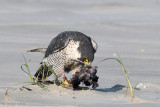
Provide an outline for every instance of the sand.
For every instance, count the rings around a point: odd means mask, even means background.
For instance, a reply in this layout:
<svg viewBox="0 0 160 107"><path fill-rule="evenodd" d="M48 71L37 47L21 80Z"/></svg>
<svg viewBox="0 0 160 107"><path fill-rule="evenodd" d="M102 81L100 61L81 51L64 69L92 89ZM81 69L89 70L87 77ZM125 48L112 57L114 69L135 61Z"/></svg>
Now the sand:
<svg viewBox="0 0 160 107"><path fill-rule="evenodd" d="M43 106L47 107L53 106L62 107L90 107L88 106L97 107L110 107L129 107L142 107L149 106L156 107L160 106L160 71L160 53L160 41L160 22L159 20L160 16L159 12L160 8L160 0L81 0L38 0L0 0L0 73L1 71L0 80L0 106L5 107L32 107ZM50 85L48 90L45 90L35 85L23 84L17 84L24 82L29 82L29 77L22 71L20 67L24 62L22 55L25 55L29 64L32 76L36 72L43 57L43 54L39 53L26 53L26 50L36 48L47 47L52 38L53 38L59 33L65 31L79 31L84 33L94 39L97 43L99 47L97 52L95 55L95 59L92 65L98 65L99 87L95 90L90 90L74 91L61 88L54 85ZM135 98L133 103L130 102L130 95L125 86L127 85L124 73L122 72L119 64L115 61L109 61L98 63L102 59L110 57L114 57L114 53L119 53L122 59L129 76L132 85L134 89L134 94ZM30 88L33 91L29 91L25 89L21 90L23 86ZM5 91L8 90L8 96L4 99Z"/></svg>

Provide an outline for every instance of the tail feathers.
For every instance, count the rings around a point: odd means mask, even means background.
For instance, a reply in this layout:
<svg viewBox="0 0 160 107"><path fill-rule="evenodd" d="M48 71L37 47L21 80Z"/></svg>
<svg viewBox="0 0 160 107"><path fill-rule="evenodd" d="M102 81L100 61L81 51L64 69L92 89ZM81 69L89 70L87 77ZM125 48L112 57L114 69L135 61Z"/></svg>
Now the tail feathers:
<svg viewBox="0 0 160 107"><path fill-rule="evenodd" d="M46 65L41 65L37 72L36 72L34 76L39 80L41 80L45 79L52 74L52 73Z"/></svg>
<svg viewBox="0 0 160 107"><path fill-rule="evenodd" d="M47 48L39 48L35 49L27 50L27 52L40 52L44 54L45 54Z"/></svg>

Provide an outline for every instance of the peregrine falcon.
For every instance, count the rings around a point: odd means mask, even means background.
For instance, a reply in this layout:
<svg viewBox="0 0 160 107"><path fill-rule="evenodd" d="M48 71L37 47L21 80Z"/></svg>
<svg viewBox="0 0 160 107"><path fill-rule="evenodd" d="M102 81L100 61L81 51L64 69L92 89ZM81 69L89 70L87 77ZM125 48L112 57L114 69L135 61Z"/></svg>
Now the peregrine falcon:
<svg viewBox="0 0 160 107"><path fill-rule="evenodd" d="M46 66L41 66L37 72L36 72L35 76L40 80L42 79L42 71L44 71L44 72L43 76L47 77L51 75L53 73L51 72L47 73L49 65L53 71L54 69L54 71L58 77L62 76L65 72L70 72L71 70L73 75L74 74L77 72L81 72L80 71L84 65L91 65L91 64L94 59L94 55L97 50L98 47L96 42L92 39L86 35L80 32L74 31L66 31L59 34L54 38L52 40L49 45L47 49L46 48L42 48L30 50L32 52L41 52L45 54L45 56L42 62ZM43 69L45 70L42 70Z"/></svg>

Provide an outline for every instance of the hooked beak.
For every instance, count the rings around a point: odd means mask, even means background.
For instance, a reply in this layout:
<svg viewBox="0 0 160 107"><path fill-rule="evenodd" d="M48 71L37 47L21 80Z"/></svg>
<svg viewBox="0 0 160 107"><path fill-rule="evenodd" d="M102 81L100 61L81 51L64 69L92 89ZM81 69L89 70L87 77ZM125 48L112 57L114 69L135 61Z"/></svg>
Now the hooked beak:
<svg viewBox="0 0 160 107"><path fill-rule="evenodd" d="M90 66L91 64L91 62L84 62L85 65Z"/></svg>
<svg viewBox="0 0 160 107"><path fill-rule="evenodd" d="M89 66L91 65L91 61L90 63L87 58L84 58L84 64L88 66Z"/></svg>

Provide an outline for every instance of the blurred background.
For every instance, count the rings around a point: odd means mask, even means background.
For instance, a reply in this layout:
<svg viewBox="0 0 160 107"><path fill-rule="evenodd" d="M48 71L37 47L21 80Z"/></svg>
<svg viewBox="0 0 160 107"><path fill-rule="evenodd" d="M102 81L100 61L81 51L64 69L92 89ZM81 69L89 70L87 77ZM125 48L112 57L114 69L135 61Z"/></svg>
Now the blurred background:
<svg viewBox="0 0 160 107"><path fill-rule="evenodd" d="M100 88L111 87L117 84L122 84L126 85L126 81L123 73L119 64L115 61L108 61L100 63L97 62L105 58L112 57L114 53L119 53L127 70L131 80L134 87L137 83L144 82L148 82L159 83L160 71L160 23L160 0L0 0L0 74L0 86L11 85L9 84L29 81L29 77L21 70L20 66L24 64L23 53L28 61L30 66L31 72L33 75L39 67L39 63L43 60L43 54L39 53L26 53L26 50L36 48L47 47L50 41L57 35L61 32L66 31L79 31L89 36L94 39L97 43L99 47L94 59L93 66L96 65L99 67L98 74L100 78L99 80Z"/></svg>

